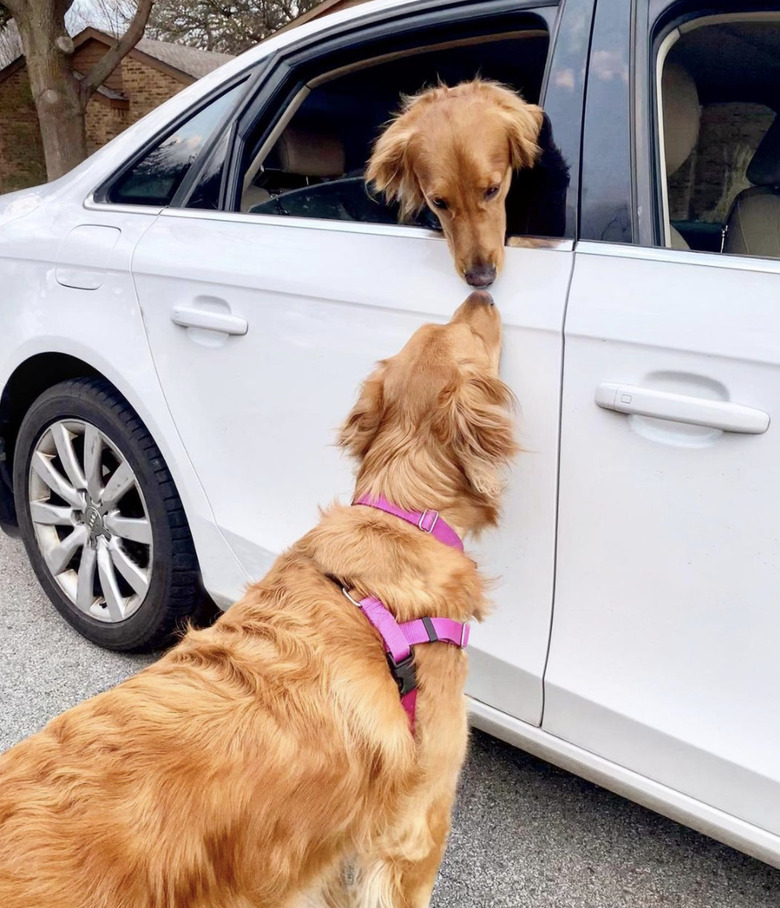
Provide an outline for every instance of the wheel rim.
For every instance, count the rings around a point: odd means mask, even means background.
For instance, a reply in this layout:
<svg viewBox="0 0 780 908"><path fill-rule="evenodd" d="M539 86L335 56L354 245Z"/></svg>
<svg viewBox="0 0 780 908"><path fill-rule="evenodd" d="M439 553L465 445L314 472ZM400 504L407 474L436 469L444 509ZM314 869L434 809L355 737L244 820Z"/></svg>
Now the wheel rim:
<svg viewBox="0 0 780 908"><path fill-rule="evenodd" d="M65 419L53 423L44 430L35 445L29 467L28 488L30 514L35 537L44 562L52 577L74 607L81 612L102 622L117 623L125 620L137 611L147 595L152 575L153 535L146 504L138 479L124 455L106 435L90 423L76 419Z"/></svg>

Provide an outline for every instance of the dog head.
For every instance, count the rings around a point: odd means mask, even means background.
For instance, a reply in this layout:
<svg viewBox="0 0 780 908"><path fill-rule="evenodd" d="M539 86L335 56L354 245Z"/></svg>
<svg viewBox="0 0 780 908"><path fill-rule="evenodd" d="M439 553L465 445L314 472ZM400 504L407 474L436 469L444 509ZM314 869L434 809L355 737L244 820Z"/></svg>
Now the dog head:
<svg viewBox="0 0 780 908"><path fill-rule="evenodd" d="M514 171L533 167L540 153L538 141L544 117L541 107L527 103L511 90L491 81L475 80L452 87L437 86L407 100L401 112L377 140L365 175L369 183L400 205L402 217L409 217L427 204L439 220L455 260L456 270L474 287L488 287L503 264L506 227L505 201Z"/></svg>
<svg viewBox="0 0 780 908"><path fill-rule="evenodd" d="M340 444L360 461L356 495L384 495L401 507L416 509L427 507L446 512L462 530L474 531L496 522L506 466L516 451L511 414L513 394L498 376L501 341L501 319L488 292L474 291L445 325L422 325L397 355L380 363L363 385L358 401L342 429Z"/></svg>

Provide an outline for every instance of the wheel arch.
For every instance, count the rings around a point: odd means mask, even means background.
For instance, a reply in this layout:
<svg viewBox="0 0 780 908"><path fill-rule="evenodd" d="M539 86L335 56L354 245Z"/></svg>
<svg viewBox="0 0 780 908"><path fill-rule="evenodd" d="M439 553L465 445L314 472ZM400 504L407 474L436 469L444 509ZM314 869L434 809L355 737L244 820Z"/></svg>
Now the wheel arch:
<svg viewBox="0 0 780 908"><path fill-rule="evenodd" d="M18 525L13 492L12 474L14 450L20 425L31 404L47 389L65 380L82 377L98 377L110 382L109 378L87 362L69 354L54 352L45 352L31 356L19 364L10 375L0 396L0 524L4 529L13 531Z"/></svg>
<svg viewBox="0 0 780 908"><path fill-rule="evenodd" d="M14 450L20 425L32 402L49 387L72 378L91 377L103 379L127 400L139 417L162 453L181 499L195 543L204 583L210 595L225 609L236 599L245 585L253 579L242 564L216 524L210 503L179 436L155 372L135 363L129 376L114 366L110 358L104 358L93 349L74 342L72 338L49 337L36 337L33 345L17 348L17 359L8 364L3 373L8 375L0 395L0 529L16 536L18 524L14 503L12 473Z"/></svg>

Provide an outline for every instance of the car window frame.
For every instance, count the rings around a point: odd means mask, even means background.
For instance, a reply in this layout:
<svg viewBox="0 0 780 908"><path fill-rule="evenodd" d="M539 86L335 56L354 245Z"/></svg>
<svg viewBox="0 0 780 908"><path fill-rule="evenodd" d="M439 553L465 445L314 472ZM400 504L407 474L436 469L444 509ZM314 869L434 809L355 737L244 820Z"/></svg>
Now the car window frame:
<svg viewBox="0 0 780 908"><path fill-rule="evenodd" d="M290 94L281 113L277 113L276 119L268 121L268 126L252 144L257 150L248 168L245 156L241 154L240 179L241 193L237 199L227 199L237 213L243 209L243 194L246 190L248 173L252 173L255 163L264 161L290 123L294 123L300 109L311 95L321 87L341 78L345 73L327 67L323 72L305 82L293 79L290 85ZM530 23L528 28L504 34L490 30L485 34L477 37L465 37L461 39L463 46L478 46L482 42L489 44L499 41L519 42L528 37L538 37L543 33L548 46L540 81L540 94L543 93L551 52L552 32L558 16L552 23ZM348 65L346 75L369 71L385 62L385 56L370 56L358 63L356 69ZM424 56L430 52L436 53L440 45L433 41L430 45L426 42L411 51L409 57ZM440 231L439 223L423 225L419 217L413 219L417 225ZM300 215L305 220L340 220ZM388 223L384 220L370 221L359 221L353 223L377 224ZM540 18L536 6L528 12L529 16ZM411 223L400 224L393 218L394 226L409 227ZM453 42L447 41L443 46L452 49ZM428 214L428 221L437 221L434 215ZM277 197L281 203L286 193ZM243 212L260 216L260 212ZM547 9L556 9L555 4L551 4ZM339 183L338 177L330 183ZM269 212L268 216L280 216Z"/></svg>
<svg viewBox="0 0 780 908"><path fill-rule="evenodd" d="M547 66L542 82L540 98L551 123L555 139L570 167L570 180L566 201L566 225L563 239L575 242L580 238L582 210L581 205L582 170L586 96L590 49L598 0L562 0L554 30L551 34ZM570 75L571 79L562 80L563 84L553 84L552 76L554 72Z"/></svg>
<svg viewBox="0 0 780 908"><path fill-rule="evenodd" d="M339 62L339 55L350 64L383 39L400 40L407 37L413 45L415 34L424 29L450 24L454 21L466 25L495 16L558 8L559 0L495 0L480 3L468 2L453 5L432 4L428 10L401 8L393 10L396 15L375 25L365 24L331 40L291 47L278 68L278 86L264 85L239 122L229 164L230 182L225 201L226 210L239 211L240 200L239 191L243 178L243 143L261 122L267 121L262 133L266 138L273 131L277 122L286 116L288 108L310 81L321 79L324 73L334 72L346 63ZM377 55L375 51L368 55L368 60Z"/></svg>
<svg viewBox="0 0 780 908"><path fill-rule="evenodd" d="M633 94L635 59L633 36L636 28L637 0L598 0L592 26L583 127L580 199L580 240L625 245L634 244L638 234L638 210L635 182L635 155L634 142L637 111ZM613 136L605 127L605 121L619 131Z"/></svg>
<svg viewBox="0 0 780 908"><path fill-rule="evenodd" d="M578 227L578 203L585 58L585 44L589 39L595 0L495 0L488 3L463 0L457 3L444 5L438 2L415 3L414 11L405 5L350 21L339 27L316 33L285 47L268 59L264 79L253 83L254 94L236 118L223 172L219 210L184 209L193 214L219 215L265 223L296 222L297 227L317 222L318 228L344 229L351 222L281 218L275 215L248 215L237 210L242 174L242 159L245 141L258 122L267 118L266 135L270 132L306 82L322 71L325 57L332 62L338 53L358 54L382 38L396 37L402 32L409 37L421 29L451 22L456 15L462 23L510 13L552 11L552 21L548 21L550 44L542 82L542 95L546 105L550 100L550 74L562 56L574 75L572 85L555 93L553 129L559 145L558 131L567 132L567 157L571 171L571 183L567 198L566 239L576 239ZM565 25L576 16L587 21L581 46L564 49L558 39L561 33L568 34ZM385 225L359 224L361 231L381 233L416 230L426 235L428 231L405 225ZM203 153L191 170L191 186L196 184L200 167L208 158ZM214 136L215 144L222 137Z"/></svg>
<svg viewBox="0 0 780 908"><path fill-rule="evenodd" d="M737 10L726 0L639 0L638 26L635 37L636 53L636 71L634 93L636 108L642 113L634 121L635 192L636 206L644 215L638 219L637 244L676 256L719 256L723 254L698 250L675 249L665 244L666 191L666 169L663 161L660 124L661 108L659 62L664 62L676 30L689 22L723 14L741 16L765 12L780 13L780 3L749 0L742 9ZM759 257L729 255L724 257L724 265L742 259L750 262L777 261Z"/></svg>

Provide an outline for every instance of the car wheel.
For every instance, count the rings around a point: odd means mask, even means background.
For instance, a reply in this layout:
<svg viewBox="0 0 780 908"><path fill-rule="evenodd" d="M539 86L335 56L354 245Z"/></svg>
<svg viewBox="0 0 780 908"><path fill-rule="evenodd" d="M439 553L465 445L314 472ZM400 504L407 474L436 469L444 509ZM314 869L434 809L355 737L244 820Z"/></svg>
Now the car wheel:
<svg viewBox="0 0 780 908"><path fill-rule="evenodd" d="M87 378L66 381L47 390L31 405L21 425L16 444L14 463L14 490L21 534L36 574L49 598L66 620L85 637L105 648L122 651L152 650L163 645L205 601L196 554L182 505L166 463L146 428L125 399L104 380Z"/></svg>

